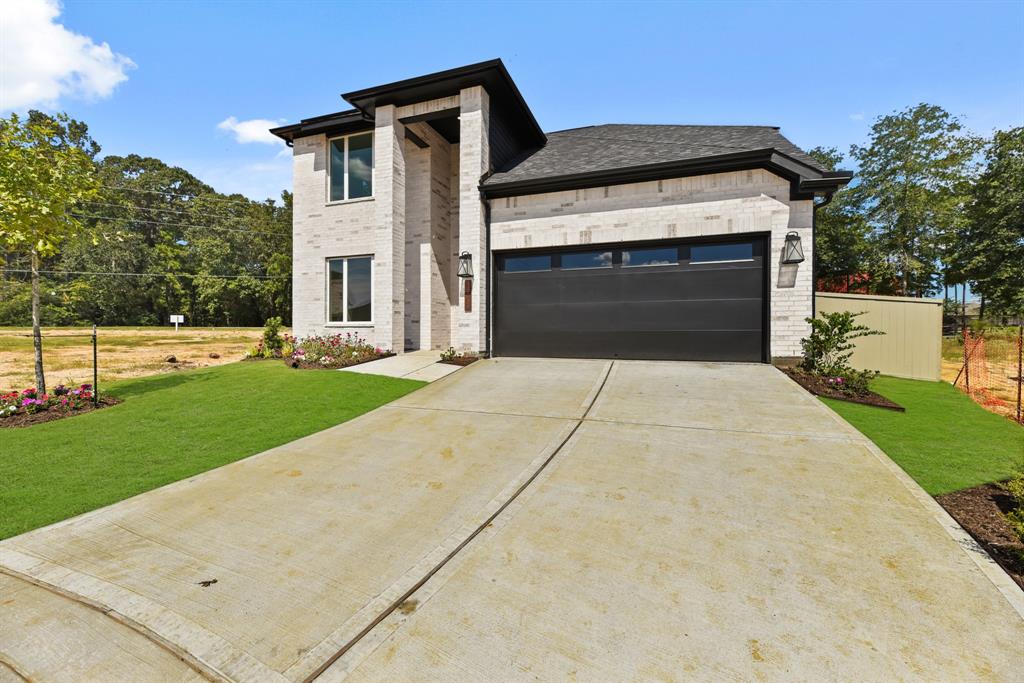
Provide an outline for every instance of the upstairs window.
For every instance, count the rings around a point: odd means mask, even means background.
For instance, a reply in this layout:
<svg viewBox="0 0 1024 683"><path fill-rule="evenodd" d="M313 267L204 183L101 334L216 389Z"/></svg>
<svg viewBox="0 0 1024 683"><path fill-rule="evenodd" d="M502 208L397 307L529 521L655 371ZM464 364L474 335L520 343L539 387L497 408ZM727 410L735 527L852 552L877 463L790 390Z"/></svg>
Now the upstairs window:
<svg viewBox="0 0 1024 683"><path fill-rule="evenodd" d="M328 186L328 201L332 202L371 197L372 193L373 159L373 133L360 133L328 140L330 157Z"/></svg>

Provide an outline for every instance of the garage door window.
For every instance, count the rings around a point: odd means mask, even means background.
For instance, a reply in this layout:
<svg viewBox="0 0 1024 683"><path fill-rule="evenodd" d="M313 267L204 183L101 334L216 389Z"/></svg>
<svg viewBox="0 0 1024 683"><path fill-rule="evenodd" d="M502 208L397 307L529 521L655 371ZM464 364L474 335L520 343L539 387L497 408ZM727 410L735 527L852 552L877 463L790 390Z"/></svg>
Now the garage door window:
<svg viewBox="0 0 1024 683"><path fill-rule="evenodd" d="M742 243L696 245L690 246L690 263L706 263L748 261L753 259L753 243Z"/></svg>
<svg viewBox="0 0 1024 683"><path fill-rule="evenodd" d="M678 247L669 247L667 248L649 248L625 250L622 253L622 266L627 267L652 266L675 265L678 263Z"/></svg>
<svg viewBox="0 0 1024 683"><path fill-rule="evenodd" d="M586 252L567 253L561 255L561 269L608 268L612 267L612 259L613 255L611 251L590 251Z"/></svg>
<svg viewBox="0 0 1024 683"><path fill-rule="evenodd" d="M504 271L512 273L517 272L528 272L545 271L551 269L551 255L539 255L537 256L526 256L506 257L504 260Z"/></svg>

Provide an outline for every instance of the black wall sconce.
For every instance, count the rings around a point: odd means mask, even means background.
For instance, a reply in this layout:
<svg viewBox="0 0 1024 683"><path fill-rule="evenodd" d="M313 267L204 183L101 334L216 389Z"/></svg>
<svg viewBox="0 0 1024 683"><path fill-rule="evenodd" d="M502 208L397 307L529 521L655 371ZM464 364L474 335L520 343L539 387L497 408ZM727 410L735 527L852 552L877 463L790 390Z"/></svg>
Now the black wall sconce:
<svg viewBox="0 0 1024 683"><path fill-rule="evenodd" d="M782 264L797 264L803 262L805 258L802 250L801 239L800 235L793 230L786 234Z"/></svg>

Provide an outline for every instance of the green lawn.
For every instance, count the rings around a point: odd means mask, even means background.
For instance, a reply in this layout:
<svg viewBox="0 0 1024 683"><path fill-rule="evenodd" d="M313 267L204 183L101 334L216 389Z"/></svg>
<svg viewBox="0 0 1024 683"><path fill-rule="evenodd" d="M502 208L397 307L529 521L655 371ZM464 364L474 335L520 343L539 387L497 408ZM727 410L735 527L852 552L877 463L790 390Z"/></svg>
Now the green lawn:
<svg viewBox="0 0 1024 683"><path fill-rule="evenodd" d="M901 413L839 401L823 399L828 405L880 447L930 494L935 495L1007 478L1024 462L1024 427L983 409L948 383L908 380L880 376L872 384L872 389L905 407L907 412Z"/></svg>
<svg viewBox="0 0 1024 683"><path fill-rule="evenodd" d="M85 512L239 459L345 421L419 388L423 382L333 371L295 371L278 362L249 362L123 381L102 389L124 400L122 404L90 413L20 429L0 429L0 539Z"/></svg>

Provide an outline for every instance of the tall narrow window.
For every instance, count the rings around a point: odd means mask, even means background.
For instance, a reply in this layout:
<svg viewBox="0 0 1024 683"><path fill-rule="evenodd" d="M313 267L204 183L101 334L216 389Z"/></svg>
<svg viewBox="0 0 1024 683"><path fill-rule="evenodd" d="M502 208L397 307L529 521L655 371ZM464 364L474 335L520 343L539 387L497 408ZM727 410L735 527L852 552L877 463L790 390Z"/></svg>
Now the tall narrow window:
<svg viewBox="0 0 1024 683"><path fill-rule="evenodd" d="M329 141L329 174L328 201L342 201L350 199L372 197L373 163L373 133L361 133L343 137L334 138Z"/></svg>
<svg viewBox="0 0 1024 683"><path fill-rule="evenodd" d="M372 322L372 256L328 259L328 322L337 323L364 322Z"/></svg>

